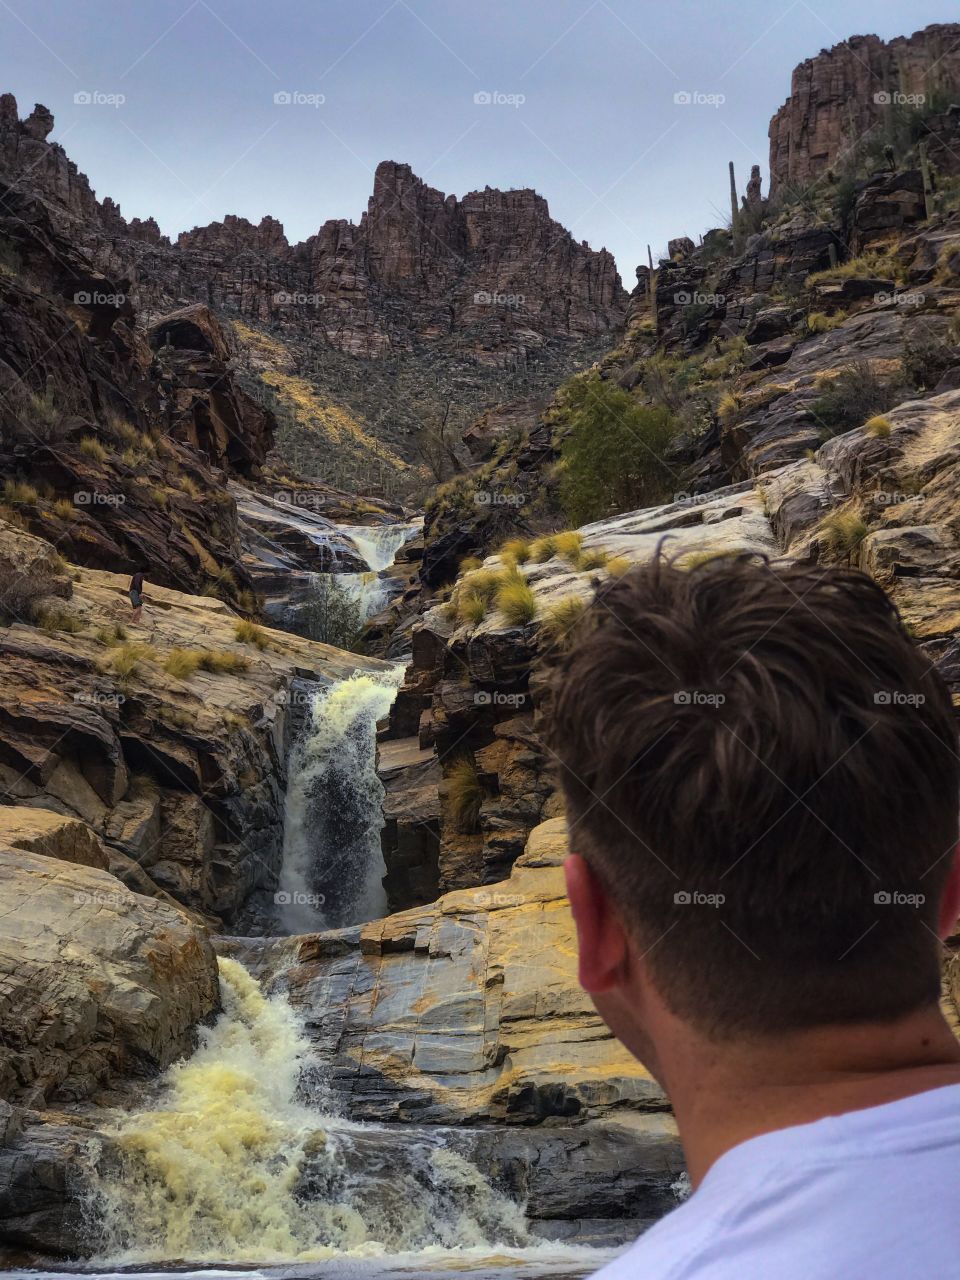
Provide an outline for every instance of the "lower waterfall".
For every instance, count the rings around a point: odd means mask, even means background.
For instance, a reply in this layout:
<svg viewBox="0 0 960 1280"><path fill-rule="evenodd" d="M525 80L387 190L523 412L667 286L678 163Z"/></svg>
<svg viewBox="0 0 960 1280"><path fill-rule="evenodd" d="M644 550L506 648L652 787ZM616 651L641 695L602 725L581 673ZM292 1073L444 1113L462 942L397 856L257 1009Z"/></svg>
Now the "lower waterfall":
<svg viewBox="0 0 960 1280"><path fill-rule="evenodd" d="M405 670L402 664L376 675L358 674L317 691L310 706L308 723L291 756L286 801L282 863L277 901L280 924L289 933L306 932L355 923L386 914L386 898L381 882L385 870L380 849L384 790L376 772L375 743L377 721L388 713Z"/></svg>
<svg viewBox="0 0 960 1280"><path fill-rule="evenodd" d="M419 1251L466 1249L490 1251L530 1244L521 1208L491 1188L476 1168L442 1142L385 1137L380 1128L336 1119L321 1098L302 1098L299 1088L301 1069L313 1050L284 995L265 996L254 978L235 959L219 959L223 1012L213 1027L201 1031L199 1047L192 1057L175 1064L162 1077L153 1106L123 1115L106 1135L109 1145L87 1211L98 1232L97 1263L126 1266L163 1261L271 1262L320 1260L336 1256L380 1256Z"/></svg>

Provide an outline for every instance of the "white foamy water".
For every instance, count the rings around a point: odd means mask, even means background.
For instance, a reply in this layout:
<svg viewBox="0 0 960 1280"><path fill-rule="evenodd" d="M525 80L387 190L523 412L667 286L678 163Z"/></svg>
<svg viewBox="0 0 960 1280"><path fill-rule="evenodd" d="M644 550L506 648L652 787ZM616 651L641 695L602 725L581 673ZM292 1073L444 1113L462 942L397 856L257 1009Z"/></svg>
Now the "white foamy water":
<svg viewBox="0 0 960 1280"><path fill-rule="evenodd" d="M96 1270L182 1260L188 1263L307 1263L337 1258L415 1260L427 1265L453 1253L478 1260L531 1244L520 1207L493 1189L471 1163L436 1139L411 1138L339 1119L302 1099L297 1089L302 1069L313 1050L284 995L266 997L253 977L235 960L220 959L223 1012L213 1027L203 1030L194 1056L167 1069L151 1106L119 1117L108 1135L113 1153L102 1161L100 1180L88 1199L88 1218L97 1225Z"/></svg>
<svg viewBox="0 0 960 1280"><path fill-rule="evenodd" d="M369 566L371 570L378 572L392 565L400 548L420 532L422 525L422 519L406 524L382 524L369 526L353 525L337 525L339 532L352 541Z"/></svg>
<svg viewBox="0 0 960 1280"><path fill-rule="evenodd" d="M405 668L402 664L378 675L360 674L318 690L311 705L306 730L294 748L289 765L284 827L284 842L278 899L282 928L294 934L371 919L386 913L386 898L381 881L385 872L380 843L384 790L376 769L376 724L391 708Z"/></svg>

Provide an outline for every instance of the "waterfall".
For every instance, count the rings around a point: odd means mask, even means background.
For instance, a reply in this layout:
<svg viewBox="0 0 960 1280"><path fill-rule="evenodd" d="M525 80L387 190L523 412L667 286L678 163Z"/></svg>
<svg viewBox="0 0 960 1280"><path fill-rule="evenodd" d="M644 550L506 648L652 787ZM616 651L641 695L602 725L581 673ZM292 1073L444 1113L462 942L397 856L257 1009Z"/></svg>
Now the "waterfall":
<svg viewBox="0 0 960 1280"><path fill-rule="evenodd" d="M357 674L318 690L313 699L306 728L293 751L288 774L281 875L277 900L281 924L288 933L307 932L369 920L386 913L386 898L381 881L385 872L380 843L384 791L376 770L376 723L389 712L405 667L401 664L377 675Z"/></svg>
<svg viewBox="0 0 960 1280"><path fill-rule="evenodd" d="M340 532L352 541L369 566L372 571L378 572L392 565L397 553L404 544L415 536L422 529L422 521L416 521L410 524L380 524L372 526L348 525L337 526Z"/></svg>
<svg viewBox="0 0 960 1280"><path fill-rule="evenodd" d="M167 1261L268 1262L321 1260L341 1255L374 1256L440 1248L483 1249L529 1243L521 1209L491 1188L476 1168L437 1138L398 1140L381 1128L337 1119L322 1102L302 1098L299 1087L301 1070L313 1049L284 995L265 996L252 976L235 960L220 958L222 1013L213 1027L201 1030L198 1051L165 1071L150 1107L122 1115L108 1134L99 1177L86 1208L99 1233L97 1263L115 1266Z"/></svg>

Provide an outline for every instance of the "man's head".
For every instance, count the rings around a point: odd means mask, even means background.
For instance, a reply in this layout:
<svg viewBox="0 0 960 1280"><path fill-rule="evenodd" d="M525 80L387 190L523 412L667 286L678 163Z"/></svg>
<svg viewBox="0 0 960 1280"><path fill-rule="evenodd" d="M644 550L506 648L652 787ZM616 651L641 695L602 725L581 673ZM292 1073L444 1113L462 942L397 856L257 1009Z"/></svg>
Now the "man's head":
<svg viewBox="0 0 960 1280"><path fill-rule="evenodd" d="M551 738L566 799L572 849L567 880L580 934L582 980L617 1035L644 1044L643 1013L636 1010L637 972L669 1013L716 1041L844 1024L894 1020L936 1002L939 986L939 931L960 906L954 864L960 795L960 763L951 700L926 656L913 646L885 593L860 572L800 565L778 568L742 557L716 560L684 572L660 560L612 584L594 603L583 635L558 670Z"/></svg>

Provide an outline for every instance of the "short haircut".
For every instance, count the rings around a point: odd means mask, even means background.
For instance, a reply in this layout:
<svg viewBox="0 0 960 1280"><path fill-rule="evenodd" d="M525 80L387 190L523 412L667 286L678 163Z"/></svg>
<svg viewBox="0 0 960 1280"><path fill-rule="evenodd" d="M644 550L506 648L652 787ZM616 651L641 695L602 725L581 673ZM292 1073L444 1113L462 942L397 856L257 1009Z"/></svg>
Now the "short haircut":
<svg viewBox="0 0 960 1280"><path fill-rule="evenodd" d="M952 700L928 656L914 647L890 599L870 578L855 570L802 564L774 565L746 555L718 558L685 572L660 556L600 590L579 637L555 671L548 737L566 800L571 850L583 854L611 895L668 1007L714 1039L782 1032L820 1025L892 1020L937 1001L939 990L938 908L958 837L959 762Z"/></svg>

